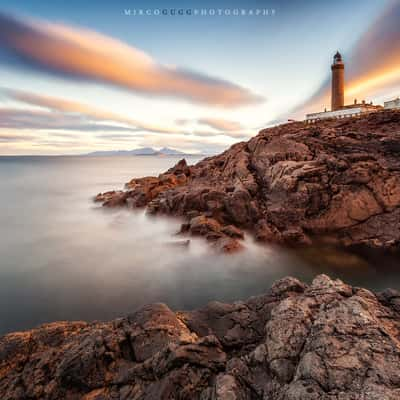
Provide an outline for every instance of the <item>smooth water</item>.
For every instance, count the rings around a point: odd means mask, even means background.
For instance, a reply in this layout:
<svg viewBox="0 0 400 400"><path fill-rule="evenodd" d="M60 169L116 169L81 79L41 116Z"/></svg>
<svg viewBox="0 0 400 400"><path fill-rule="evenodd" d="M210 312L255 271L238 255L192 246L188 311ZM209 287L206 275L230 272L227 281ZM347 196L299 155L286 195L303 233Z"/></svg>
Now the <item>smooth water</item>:
<svg viewBox="0 0 400 400"><path fill-rule="evenodd" d="M203 305L211 300L232 301L265 292L274 280L289 274L309 281L317 274L323 272L372 289L381 289L388 286L400 288L400 267L397 256L371 254L366 257L324 249L313 249L296 254L284 249L256 245L248 238L246 242L247 250L236 255L215 254L201 239L192 239L189 248L184 248L174 245L180 224L178 220L158 217L147 217L143 211L107 210L92 202L92 197L99 192L121 188L130 178L157 174L164 171L177 162L177 157L138 157L0 157L0 333L30 328L42 323L58 320L104 320L124 315L149 302L165 302L175 309L189 309ZM188 158L188 163L196 162L196 158Z"/></svg>

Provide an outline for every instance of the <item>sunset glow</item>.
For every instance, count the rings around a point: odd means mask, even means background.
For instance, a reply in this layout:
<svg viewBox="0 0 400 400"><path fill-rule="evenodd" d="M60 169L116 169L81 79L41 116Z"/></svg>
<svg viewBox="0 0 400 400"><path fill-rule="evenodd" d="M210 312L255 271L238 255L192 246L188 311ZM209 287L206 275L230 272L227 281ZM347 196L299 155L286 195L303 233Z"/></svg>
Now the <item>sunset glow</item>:
<svg viewBox="0 0 400 400"><path fill-rule="evenodd" d="M116 149L143 146L169 146L189 152L215 152L255 134L263 127L292 118L303 119L306 112L319 112L330 105L330 63L333 52L340 48L346 62L346 102L353 102L354 98L381 103L396 94L394 87L400 89L399 26L400 4L390 1L379 3L371 0L354 2L357 17L334 11L326 4L310 1L308 9L297 9L289 4L281 3L273 17L239 17L221 30L221 21L215 18L176 18L172 20L153 17L140 18L124 16L123 7L102 8L114 22L105 24L104 15L82 9L80 15L86 15L87 24L80 22L75 10L69 8L61 20L54 5L28 16L6 1L0 13L0 70L3 80L0 86L1 135L0 154L74 154L95 149ZM301 38L295 31L311 36L308 26L309 18L319 25L320 35ZM312 17L314 12L328 16L324 24ZM205 25L217 41L210 41L204 33ZM241 32L243 27L249 28L250 41ZM334 30L340 18L341 31ZM274 40L276 31L281 35ZM175 38L170 44L168 37Z"/></svg>

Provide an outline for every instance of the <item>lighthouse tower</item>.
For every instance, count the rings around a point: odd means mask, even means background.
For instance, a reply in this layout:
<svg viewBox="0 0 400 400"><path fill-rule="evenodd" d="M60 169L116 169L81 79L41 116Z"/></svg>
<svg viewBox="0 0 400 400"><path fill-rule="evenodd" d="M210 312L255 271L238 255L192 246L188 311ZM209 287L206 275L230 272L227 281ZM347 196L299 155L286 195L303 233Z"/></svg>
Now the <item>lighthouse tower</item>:
<svg viewBox="0 0 400 400"><path fill-rule="evenodd" d="M334 56L333 63L331 67L332 73L332 82L331 103L331 110L334 111L341 109L344 105L344 65L341 54L337 51Z"/></svg>

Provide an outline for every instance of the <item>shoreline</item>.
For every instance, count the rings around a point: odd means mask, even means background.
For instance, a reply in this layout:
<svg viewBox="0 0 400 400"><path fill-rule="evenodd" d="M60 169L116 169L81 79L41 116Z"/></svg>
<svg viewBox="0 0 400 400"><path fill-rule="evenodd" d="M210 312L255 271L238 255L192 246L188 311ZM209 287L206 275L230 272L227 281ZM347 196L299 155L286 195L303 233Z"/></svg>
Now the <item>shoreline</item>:
<svg viewBox="0 0 400 400"><path fill-rule="evenodd" d="M323 241L348 246L363 246L375 248L400 249L400 162L398 156L400 145L400 110L386 110L351 119L340 120L322 120L311 125L304 122L296 122L265 129L247 142L239 142L219 155L206 158L191 166L183 159L167 171L159 175L133 179L127 183L125 189L100 193L94 199L107 207L147 208L147 213L173 215L183 218L181 233L203 236L209 243L227 253L241 250L244 231L248 231L260 242L299 246L309 245L316 241Z"/></svg>

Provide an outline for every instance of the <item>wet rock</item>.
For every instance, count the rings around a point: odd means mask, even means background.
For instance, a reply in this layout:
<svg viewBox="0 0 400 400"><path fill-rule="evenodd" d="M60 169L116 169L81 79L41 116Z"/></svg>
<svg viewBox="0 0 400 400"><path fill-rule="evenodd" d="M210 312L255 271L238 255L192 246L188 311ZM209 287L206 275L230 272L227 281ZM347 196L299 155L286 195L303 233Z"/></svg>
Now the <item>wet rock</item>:
<svg viewBox="0 0 400 400"><path fill-rule="evenodd" d="M244 235L243 231L233 225L227 225L222 228L221 231L228 236L234 238L244 239Z"/></svg>
<svg viewBox="0 0 400 400"><path fill-rule="evenodd" d="M214 247L221 251L225 253L236 253L241 251L245 248L243 244L237 239L223 237L223 238L218 239L218 241L216 242Z"/></svg>
<svg viewBox="0 0 400 400"><path fill-rule="evenodd" d="M126 205L126 201L128 197L128 193L121 191L108 191L110 192L100 193L95 197L94 201L97 202L102 202L104 207L118 207Z"/></svg>
<svg viewBox="0 0 400 400"><path fill-rule="evenodd" d="M308 286L294 278L283 278L275 283L269 293L231 304L212 302L197 311L174 312L162 303L143 307L127 317L108 322L61 322L44 325L30 331L9 334L0 338L0 398L5 400L108 399L157 399L242 400L265 399L277 400L400 399L400 315L398 309L399 292L389 289L377 295L366 289L352 287L321 274Z"/></svg>
<svg viewBox="0 0 400 400"><path fill-rule="evenodd" d="M196 234L205 236L210 233L219 233L221 230L221 225L216 220L212 218L208 218L203 215L200 215L200 216L192 218L189 223L189 228L191 233L196 235Z"/></svg>
<svg viewBox="0 0 400 400"><path fill-rule="evenodd" d="M268 224L266 220L262 219L263 220L259 220L255 226L255 236L258 241L268 243L278 242L282 239L278 233L277 229L272 226L273 225Z"/></svg>
<svg viewBox="0 0 400 400"><path fill-rule="evenodd" d="M284 295L287 296L291 294L292 293L303 293L307 287L306 285L301 282L297 279L292 277L285 277L275 282L271 288L271 293L276 296L280 296Z"/></svg>

